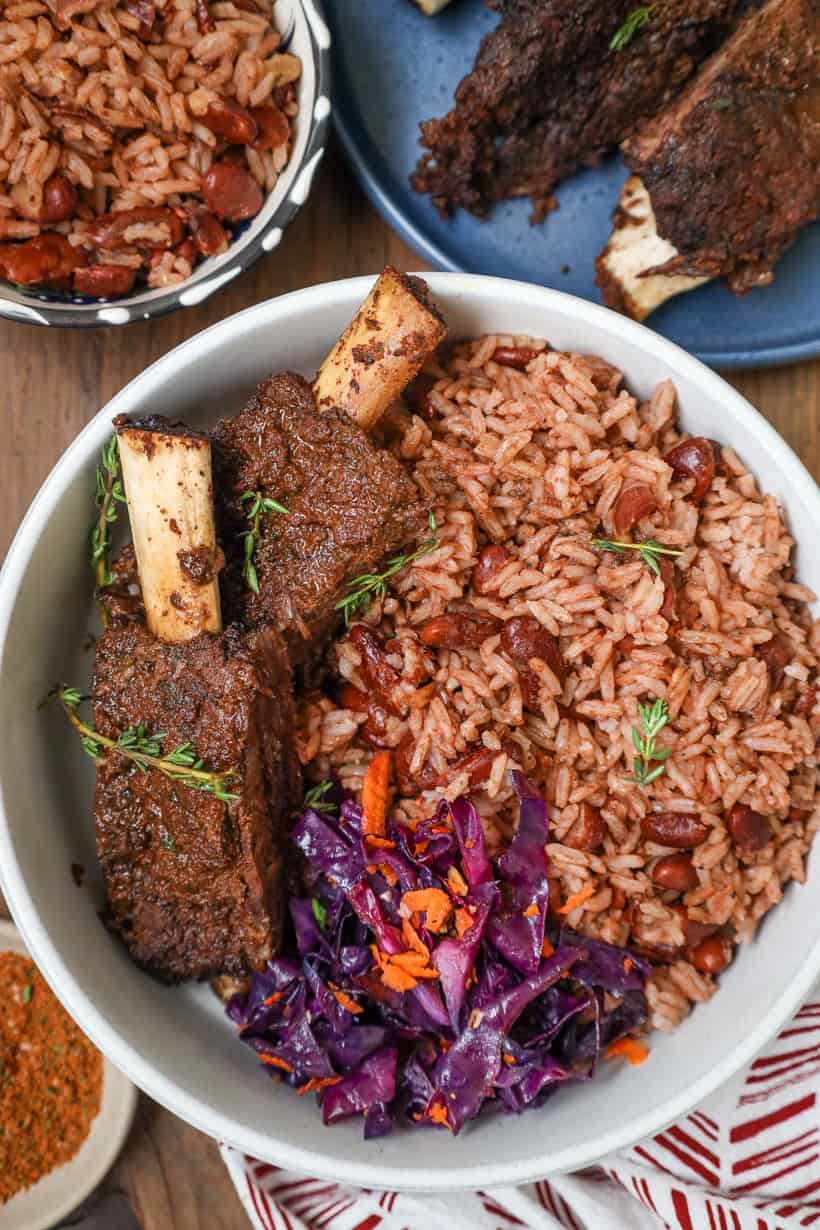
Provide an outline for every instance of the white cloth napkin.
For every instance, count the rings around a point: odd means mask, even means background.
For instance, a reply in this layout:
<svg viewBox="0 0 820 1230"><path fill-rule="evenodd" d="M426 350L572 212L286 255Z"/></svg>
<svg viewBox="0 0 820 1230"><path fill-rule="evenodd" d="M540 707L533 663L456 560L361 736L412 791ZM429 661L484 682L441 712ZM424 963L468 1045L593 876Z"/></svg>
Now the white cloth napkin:
<svg viewBox="0 0 820 1230"><path fill-rule="evenodd" d="M668 1129L625 1152L605 1158L591 1171L552 1178L522 1187L495 1188L490 1191L431 1196L355 1189L285 1171L254 1160L222 1145L222 1156L255 1230L509 1230L517 1226L532 1230L775 1230L787 1230L820 1225L820 987L763 1054L692 1113Z"/></svg>

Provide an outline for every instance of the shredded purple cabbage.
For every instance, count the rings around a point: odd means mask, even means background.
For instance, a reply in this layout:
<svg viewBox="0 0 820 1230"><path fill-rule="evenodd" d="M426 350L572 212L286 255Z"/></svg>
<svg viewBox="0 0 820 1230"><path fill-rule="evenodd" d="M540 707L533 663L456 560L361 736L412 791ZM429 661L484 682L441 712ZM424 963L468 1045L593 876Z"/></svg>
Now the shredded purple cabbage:
<svg viewBox="0 0 820 1230"><path fill-rule="evenodd" d="M321 809L306 808L292 835L304 858L308 897L292 899L289 950L253 977L249 993L232 998L226 1011L270 1074L303 1092L316 1091L325 1124L360 1115L367 1138L385 1135L398 1123L441 1125L457 1133L468 1120L493 1109L516 1113L541 1104L561 1085L591 1079L601 1052L647 1020L645 985L650 965L636 953L581 936L548 917L548 807L519 772L512 775L520 806L519 824L508 849L494 862L487 856L480 814L467 798L440 804L434 816L411 829L388 820L389 848L372 848L362 834L362 809L335 785L324 795ZM411 929L403 894L428 888L446 893L454 910L443 931L429 931L424 911L414 913L415 930ZM425 945L427 977L411 977L405 990L390 985L391 957L412 961L413 943Z"/></svg>

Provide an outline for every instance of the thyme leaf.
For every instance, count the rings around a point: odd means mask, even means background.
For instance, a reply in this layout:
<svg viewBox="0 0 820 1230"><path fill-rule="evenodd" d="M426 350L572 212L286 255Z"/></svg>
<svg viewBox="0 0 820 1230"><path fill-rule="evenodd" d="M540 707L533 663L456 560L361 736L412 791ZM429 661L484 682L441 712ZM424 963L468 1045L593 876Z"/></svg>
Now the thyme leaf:
<svg viewBox="0 0 820 1230"><path fill-rule="evenodd" d="M660 698L655 700L651 706L638 702L637 706L640 719L640 729L634 725L632 729L632 741L637 754L633 761L634 777L626 780L643 788L655 781L664 772L665 762L672 753L672 748L660 748L656 746L656 737L669 721L669 711L667 702Z"/></svg>
<svg viewBox="0 0 820 1230"><path fill-rule="evenodd" d="M324 797L332 787L332 783L327 779L317 785L309 789L304 796L304 808L310 808L314 811L320 813L331 813L337 810L336 804L328 800Z"/></svg>
<svg viewBox="0 0 820 1230"><path fill-rule="evenodd" d="M594 538L590 542L594 548L608 552L625 554L629 551L636 551L644 562L656 576L661 575L658 557L663 556L677 557L681 555L682 551L664 546L652 539L637 543Z"/></svg>
<svg viewBox="0 0 820 1230"><path fill-rule="evenodd" d="M367 609L374 600L381 600L386 596L388 579L435 550L438 545L438 528L434 512L429 513L430 536L411 554L398 554L388 559L384 572L362 574L348 581L349 593L337 601L334 608L343 612L345 625L349 626L352 618Z"/></svg>
<svg viewBox="0 0 820 1230"><path fill-rule="evenodd" d="M126 502L122 481L117 439L113 435L102 449L100 465L96 468L95 483L95 505L98 513L91 531L91 560L98 600L101 590L114 582L115 578L109 567L109 554L111 543L111 527L118 518L117 504ZM107 626L109 614L101 602L100 611L103 627Z"/></svg>
<svg viewBox="0 0 820 1230"><path fill-rule="evenodd" d="M56 692L70 721L80 736L82 748L92 759L99 760L109 752L114 751L130 760L143 772L155 769L171 780L199 791L211 794L220 801L231 802L240 797L228 789L236 777L235 771L213 772L204 769L202 760L198 758L190 743L180 744L169 752L164 752L162 745L168 736L164 733L149 734L142 723L126 729L115 739L102 735L83 721L77 711L85 697L76 688L60 687Z"/></svg>
<svg viewBox="0 0 820 1230"><path fill-rule="evenodd" d="M276 513L288 515L289 511L283 504L272 498L263 496L257 491L245 491L240 498L240 502L250 502L245 515L250 522L250 529L244 532L244 559L242 575L245 582L254 594L259 595L259 584L254 558L260 534L262 516Z"/></svg>
<svg viewBox="0 0 820 1230"><path fill-rule="evenodd" d="M623 23L614 34L609 45L611 50L617 52L627 47L634 37L648 25L651 19L655 4L641 6L631 11Z"/></svg>
<svg viewBox="0 0 820 1230"><path fill-rule="evenodd" d="M320 928L324 929L327 917L327 909L315 896L312 900L312 911L315 919Z"/></svg>

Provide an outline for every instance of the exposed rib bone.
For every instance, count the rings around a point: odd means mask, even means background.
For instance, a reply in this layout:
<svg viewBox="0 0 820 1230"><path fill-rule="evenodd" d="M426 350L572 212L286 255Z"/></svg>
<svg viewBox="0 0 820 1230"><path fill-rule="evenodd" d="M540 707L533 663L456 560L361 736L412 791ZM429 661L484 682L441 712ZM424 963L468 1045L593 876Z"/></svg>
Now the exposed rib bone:
<svg viewBox="0 0 820 1230"><path fill-rule="evenodd" d="M342 408L365 430L371 427L413 378L446 335L446 324L427 297L427 288L422 279L409 277L388 266L382 273L365 301L322 365L313 388L319 411L334 406Z"/></svg>
<svg viewBox="0 0 820 1230"><path fill-rule="evenodd" d="M173 642L186 641L203 632L219 633L222 626L217 575L221 556L216 544L213 502L210 440L206 437L165 423L132 424L127 422L117 425L118 442L132 534L148 628L158 638Z"/></svg>

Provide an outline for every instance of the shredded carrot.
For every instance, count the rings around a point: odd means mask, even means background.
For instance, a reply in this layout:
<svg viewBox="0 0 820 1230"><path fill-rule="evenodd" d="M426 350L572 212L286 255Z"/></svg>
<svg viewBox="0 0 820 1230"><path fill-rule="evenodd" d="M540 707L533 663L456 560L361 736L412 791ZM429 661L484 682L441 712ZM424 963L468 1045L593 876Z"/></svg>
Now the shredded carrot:
<svg viewBox="0 0 820 1230"><path fill-rule="evenodd" d="M307 1083L301 1086L296 1089L297 1094L301 1095L320 1090L337 1083L342 1079L339 1075L325 1078L310 1078Z"/></svg>
<svg viewBox="0 0 820 1230"><path fill-rule="evenodd" d="M439 1048L441 1054L446 1054L449 1050L452 1044L453 1043L449 1040L443 1038L439 1040Z"/></svg>
<svg viewBox="0 0 820 1230"><path fill-rule="evenodd" d="M467 932L471 929L474 923L474 919L468 909L462 907L455 911L455 927L458 938L462 939Z"/></svg>
<svg viewBox="0 0 820 1230"><path fill-rule="evenodd" d="M503 1062L508 1065L515 1065L516 1062L515 1057L508 1053L503 1054Z"/></svg>
<svg viewBox="0 0 820 1230"><path fill-rule="evenodd" d="M622 1055L630 1065L636 1066L641 1064L648 1058L648 1048L642 1043L631 1037L624 1037L611 1044L606 1050L606 1058L611 1059Z"/></svg>
<svg viewBox="0 0 820 1230"><path fill-rule="evenodd" d="M524 917L537 917L540 913L538 905L533 901L523 912Z"/></svg>
<svg viewBox="0 0 820 1230"><path fill-rule="evenodd" d="M625 972L629 973L633 967L633 962L630 957L625 957L623 961L623 967Z"/></svg>
<svg viewBox="0 0 820 1230"><path fill-rule="evenodd" d="M450 888L453 892L460 896L466 896L469 890L466 882L460 872L455 866L451 866L447 874L447 881Z"/></svg>
<svg viewBox="0 0 820 1230"><path fill-rule="evenodd" d="M464 844L466 849L471 849L474 847L475 843L474 839L470 838L467 838Z"/></svg>
<svg viewBox="0 0 820 1230"><path fill-rule="evenodd" d="M433 1123L450 1128L449 1118L446 1107L442 1103L438 1102L430 1106L428 1110L428 1117Z"/></svg>
<svg viewBox="0 0 820 1230"><path fill-rule="evenodd" d="M449 921L453 908L449 897L443 890L435 888L428 888L403 893L402 904L412 912L424 912L426 928L435 933L442 931Z"/></svg>
<svg viewBox="0 0 820 1230"><path fill-rule="evenodd" d="M410 920L402 918L402 933L404 938L410 949L424 955L425 959L429 959L429 951Z"/></svg>
<svg viewBox="0 0 820 1230"><path fill-rule="evenodd" d="M386 964L381 973L383 985L391 990L402 992L413 989L417 986L417 979L409 973L398 966L393 964Z"/></svg>
<svg viewBox="0 0 820 1230"><path fill-rule="evenodd" d="M269 1006L277 1002L284 996L284 990L280 990L274 992L263 1000L263 1006Z"/></svg>
<svg viewBox="0 0 820 1230"><path fill-rule="evenodd" d="M384 837L388 802L391 767L391 755L389 751L378 751L372 758L367 768L363 782L361 796L363 815L363 832L365 836Z"/></svg>
<svg viewBox="0 0 820 1230"><path fill-rule="evenodd" d="M429 839L425 838L414 842L414 846L416 854L421 854L429 847L430 843Z"/></svg>
<svg viewBox="0 0 820 1230"><path fill-rule="evenodd" d="M542 945L541 956L547 958L555 953L554 947L548 938L545 938Z"/></svg>
<svg viewBox="0 0 820 1230"><path fill-rule="evenodd" d="M591 885L587 885L576 893L570 895L565 902L555 913L566 916L595 894L595 888Z"/></svg>
<svg viewBox="0 0 820 1230"><path fill-rule="evenodd" d="M292 1072L293 1068L291 1064L275 1055L265 1054L260 1054L259 1058L263 1064L279 1068L287 1072Z"/></svg>
<svg viewBox="0 0 820 1230"><path fill-rule="evenodd" d="M348 994L341 990L333 990L333 993L338 1003L349 1012L355 1015L360 1014L363 1010L362 1006Z"/></svg>
<svg viewBox="0 0 820 1230"><path fill-rule="evenodd" d="M394 849L396 843L386 838L365 832L364 837L365 842L371 847L375 849Z"/></svg>
<svg viewBox="0 0 820 1230"><path fill-rule="evenodd" d="M428 978L433 979L438 978L438 971L429 967L429 953L422 954L418 952L403 952L389 956L389 964L397 966L406 972L417 978Z"/></svg>
<svg viewBox="0 0 820 1230"><path fill-rule="evenodd" d="M448 833L452 832L452 824L444 822L440 822L430 826L429 831L434 834L444 833Z"/></svg>

